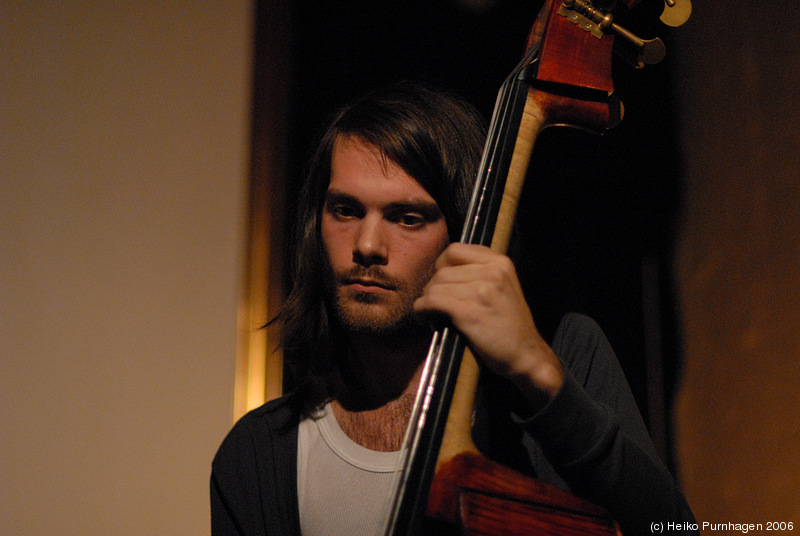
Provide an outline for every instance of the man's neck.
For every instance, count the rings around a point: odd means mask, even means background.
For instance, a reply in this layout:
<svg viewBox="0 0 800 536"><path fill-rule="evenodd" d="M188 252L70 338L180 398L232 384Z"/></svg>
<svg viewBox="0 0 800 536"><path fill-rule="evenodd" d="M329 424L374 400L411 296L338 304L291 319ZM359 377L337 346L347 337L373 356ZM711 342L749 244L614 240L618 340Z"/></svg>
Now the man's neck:
<svg viewBox="0 0 800 536"><path fill-rule="evenodd" d="M390 338L358 335L350 337L350 351L347 357L347 367L332 403L332 409L342 430L354 441L371 450L386 451L399 450L409 421L424 360L430 340L427 332L401 337Z"/></svg>
<svg viewBox="0 0 800 536"><path fill-rule="evenodd" d="M346 409L336 400L332 400L331 407L341 429L352 440L367 449L384 452L393 452L401 449L415 398L413 394L407 393L376 409L353 411Z"/></svg>

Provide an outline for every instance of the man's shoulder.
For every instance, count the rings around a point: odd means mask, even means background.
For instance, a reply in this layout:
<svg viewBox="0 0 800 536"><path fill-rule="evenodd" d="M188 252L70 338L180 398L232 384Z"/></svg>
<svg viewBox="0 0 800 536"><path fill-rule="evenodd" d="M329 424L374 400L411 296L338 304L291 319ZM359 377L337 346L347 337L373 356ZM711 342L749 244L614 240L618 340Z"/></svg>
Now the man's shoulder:
<svg viewBox="0 0 800 536"><path fill-rule="evenodd" d="M296 430L299 419L298 413L294 410L290 397L285 396L270 401L261 406L250 411L240 418L230 430L220 446L216 458L224 457L228 453L235 453L239 455L244 451L260 451L266 448L273 449L277 443L292 444L296 441Z"/></svg>
<svg viewBox="0 0 800 536"><path fill-rule="evenodd" d="M268 402L248 412L238 420L231 431L257 433L260 431L268 431L278 432L295 427L299 421L299 414L292 402L291 396L286 395Z"/></svg>
<svg viewBox="0 0 800 536"><path fill-rule="evenodd" d="M582 313L572 312L568 312L562 316L555 334L555 338L562 337L566 335L574 337L577 336L595 336L602 334L602 330L594 319Z"/></svg>
<svg viewBox="0 0 800 536"><path fill-rule="evenodd" d="M243 422L247 423L260 422L280 421L282 419L290 418L294 413L291 395L284 395L284 396L271 400L256 408L251 410L241 417L238 422Z"/></svg>
<svg viewBox="0 0 800 536"><path fill-rule="evenodd" d="M243 523L240 529L249 534L273 534L271 528L276 527L274 534L299 534L299 519L292 498L296 497L297 437L297 427L290 399L280 398L269 402L249 412L239 419L222 442L211 464L212 523L217 522L221 528L220 533L233 533L233 525L227 523Z"/></svg>
<svg viewBox="0 0 800 536"><path fill-rule="evenodd" d="M616 360L614 353L602 329L595 320L586 315L578 313L569 313L563 316L553 338L552 348L569 369L579 369L590 366L591 362L601 361Z"/></svg>
<svg viewBox="0 0 800 536"><path fill-rule="evenodd" d="M581 313L573 312L568 312L562 316L552 337L552 345L555 346L574 343L577 340L596 342L598 337L604 337L603 332L598 323L589 316Z"/></svg>

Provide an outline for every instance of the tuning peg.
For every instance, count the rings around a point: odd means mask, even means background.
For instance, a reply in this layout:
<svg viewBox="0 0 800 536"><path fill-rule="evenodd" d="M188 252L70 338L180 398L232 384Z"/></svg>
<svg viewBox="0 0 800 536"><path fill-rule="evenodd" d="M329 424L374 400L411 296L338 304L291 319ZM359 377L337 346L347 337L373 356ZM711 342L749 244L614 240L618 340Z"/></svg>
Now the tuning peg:
<svg viewBox="0 0 800 536"><path fill-rule="evenodd" d="M614 24L612 28L615 34L623 38L634 47L636 53L635 60L631 62L638 68L642 68L645 65L651 65L656 64L662 61L666 54L666 48L662 40L658 38L647 40L642 39L624 28Z"/></svg>
<svg viewBox="0 0 800 536"><path fill-rule="evenodd" d="M558 13L600 38L603 34L612 33L624 39L628 44L633 46L634 54L623 54L636 68L641 68L646 64L657 64L665 57L666 51L664 44L659 38L647 40L642 39L631 32L615 23L613 15L595 8L589 0L563 0ZM674 3L680 0L665 0Z"/></svg>
<svg viewBox="0 0 800 536"><path fill-rule="evenodd" d="M691 0L665 0L665 7L660 19L663 23L669 26L676 27L685 23L689 18L691 14L692 8Z"/></svg>

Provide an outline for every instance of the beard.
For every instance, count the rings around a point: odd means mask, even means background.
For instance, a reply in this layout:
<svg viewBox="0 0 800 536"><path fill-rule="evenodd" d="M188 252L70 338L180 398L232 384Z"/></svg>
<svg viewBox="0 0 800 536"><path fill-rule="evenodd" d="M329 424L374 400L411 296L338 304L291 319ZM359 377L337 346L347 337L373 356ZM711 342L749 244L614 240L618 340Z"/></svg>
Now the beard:
<svg viewBox="0 0 800 536"><path fill-rule="evenodd" d="M368 267L356 266L344 272L336 274L326 262L326 294L337 323L345 330L355 334L386 336L401 336L420 324L413 310L413 303L421 294L431 275L412 281L386 274L380 267L375 265ZM359 292L346 287L349 280L367 278L390 290L388 293Z"/></svg>

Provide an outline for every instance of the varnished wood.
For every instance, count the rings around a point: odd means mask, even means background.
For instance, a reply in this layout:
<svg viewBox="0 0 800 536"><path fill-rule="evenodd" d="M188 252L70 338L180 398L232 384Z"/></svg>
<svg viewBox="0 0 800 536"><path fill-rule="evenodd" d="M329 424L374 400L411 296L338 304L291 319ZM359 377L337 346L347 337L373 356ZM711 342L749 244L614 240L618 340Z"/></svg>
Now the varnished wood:
<svg viewBox="0 0 800 536"><path fill-rule="evenodd" d="M602 92L607 95L614 90L611 75L612 50L614 39L610 34L599 39L588 32L580 29L566 18L556 13L562 2L555 1L550 4L549 26L543 38L542 50L537 78L541 82L558 84Z"/></svg>
<svg viewBox="0 0 800 536"><path fill-rule="evenodd" d="M522 534L573 536L620 536L619 527L610 517L605 509L554 487L532 479L479 455L471 454L461 454L442 465L431 489L428 505L430 514L460 526L463 534L475 535Z"/></svg>

